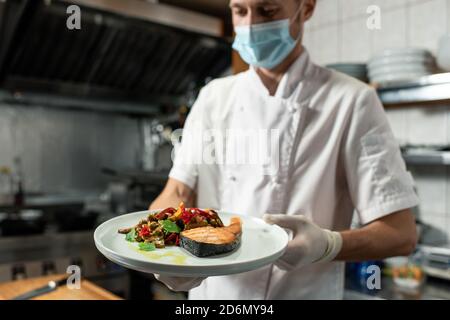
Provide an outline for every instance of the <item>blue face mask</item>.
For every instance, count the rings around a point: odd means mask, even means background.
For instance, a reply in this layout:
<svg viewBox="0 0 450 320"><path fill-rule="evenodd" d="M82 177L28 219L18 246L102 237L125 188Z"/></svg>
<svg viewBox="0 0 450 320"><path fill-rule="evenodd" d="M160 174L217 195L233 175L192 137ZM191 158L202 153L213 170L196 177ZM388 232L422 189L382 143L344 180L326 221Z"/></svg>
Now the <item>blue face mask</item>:
<svg viewBox="0 0 450 320"><path fill-rule="evenodd" d="M281 64L286 57L295 49L300 37L301 33L300 31L298 39L293 39L290 33L290 19L276 21L267 23L235 27L236 36L233 44L233 48L238 51L243 60L250 65L267 69L272 69Z"/></svg>

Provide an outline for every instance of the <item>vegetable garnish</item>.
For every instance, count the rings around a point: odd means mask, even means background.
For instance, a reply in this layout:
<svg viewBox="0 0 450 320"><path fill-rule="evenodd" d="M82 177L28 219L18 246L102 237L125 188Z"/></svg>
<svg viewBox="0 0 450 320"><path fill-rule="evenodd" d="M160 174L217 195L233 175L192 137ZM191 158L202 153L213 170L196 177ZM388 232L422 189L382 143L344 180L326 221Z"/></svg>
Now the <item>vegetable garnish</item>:
<svg viewBox="0 0 450 320"><path fill-rule="evenodd" d="M156 250L156 247L154 243L147 243L143 242L145 243L139 243L139 249L143 251L152 251Z"/></svg>
<svg viewBox="0 0 450 320"><path fill-rule="evenodd" d="M139 230L139 235L142 239L143 238L150 235L150 230L148 225L143 225L140 231Z"/></svg>
<svg viewBox="0 0 450 320"><path fill-rule="evenodd" d="M132 227L131 231L126 234L126 240L130 242L134 242L135 241L136 233L135 229L133 228Z"/></svg>
<svg viewBox="0 0 450 320"><path fill-rule="evenodd" d="M163 228L164 230L169 233L180 233L181 230L179 226L174 222L170 220L165 220L162 222Z"/></svg>
<svg viewBox="0 0 450 320"><path fill-rule="evenodd" d="M223 227L223 223L218 215L215 211L210 209L204 210L197 208L186 208L184 203L180 203L179 208L167 208L158 212L150 214L146 219L141 220L138 224L131 228L124 228L119 230L119 233L125 234L126 241L139 243L139 249L145 251L150 251L167 246L179 246L180 240L180 233L186 230L208 226L215 227Z"/></svg>

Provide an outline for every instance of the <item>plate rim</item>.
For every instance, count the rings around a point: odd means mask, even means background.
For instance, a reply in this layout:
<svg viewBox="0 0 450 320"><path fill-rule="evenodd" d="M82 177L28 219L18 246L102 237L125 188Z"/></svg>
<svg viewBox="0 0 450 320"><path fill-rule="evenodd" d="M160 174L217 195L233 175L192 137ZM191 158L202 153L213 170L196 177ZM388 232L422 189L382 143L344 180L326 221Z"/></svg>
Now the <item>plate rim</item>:
<svg viewBox="0 0 450 320"><path fill-rule="evenodd" d="M252 216L217 210L218 213L225 213L231 216L245 217L247 219L255 220L261 223L276 229L281 232L284 244L282 248L271 255L261 258L246 260L230 264L192 265L181 265L141 260L130 257L127 257L117 253L105 246L99 238L102 230L113 221L130 215L149 214L160 211L161 209L147 210L128 213L115 217L105 221L96 228L94 232L94 242L97 249L108 259L126 268L148 273L156 273L153 269L157 269L166 268L173 271L165 271L161 270L157 272L162 274L181 275L185 276L192 275L211 275L209 276L232 274L244 272L257 269L266 265L275 260L283 255L287 247L289 241L289 237L286 231L278 225L273 225L266 223L263 219ZM128 260L132 263L127 263ZM220 269L227 269L226 271ZM182 269L183 271L176 269Z"/></svg>

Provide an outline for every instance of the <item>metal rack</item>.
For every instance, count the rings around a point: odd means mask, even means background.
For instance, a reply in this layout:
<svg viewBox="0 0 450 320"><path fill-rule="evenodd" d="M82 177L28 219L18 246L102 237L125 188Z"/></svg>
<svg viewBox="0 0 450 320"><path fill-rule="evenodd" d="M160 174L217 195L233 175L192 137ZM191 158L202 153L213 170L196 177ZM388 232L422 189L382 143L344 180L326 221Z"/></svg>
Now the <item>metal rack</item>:
<svg viewBox="0 0 450 320"><path fill-rule="evenodd" d="M403 157L406 163L410 165L433 165L450 166L450 151L430 151L428 152L415 153L413 152L404 152Z"/></svg>
<svg viewBox="0 0 450 320"><path fill-rule="evenodd" d="M6 97L9 101L29 104L38 103L45 106L86 109L101 112L144 114L162 113L159 109L169 105L174 107L184 104L191 92L203 86L209 79L219 76L231 66L231 46L228 40L221 37L222 21L218 18L210 17L188 11L139 0L79 0L74 2L82 6L83 26L80 30L68 30L66 26L67 6L71 1L17 0L0 3L0 88L12 94L19 92L21 96Z"/></svg>
<svg viewBox="0 0 450 320"><path fill-rule="evenodd" d="M425 76L413 81L392 84L384 86L378 88L378 94L385 107L391 107L407 105L436 104L441 104L450 103L450 73L441 73L428 76Z"/></svg>
<svg viewBox="0 0 450 320"><path fill-rule="evenodd" d="M379 97L386 108L399 107L415 106L446 105L450 105L450 73L441 73L419 78L413 81L409 81L381 86L377 89ZM450 151L430 150L422 150L418 151L410 150L403 151L403 156L407 165L438 165L445 166L450 165Z"/></svg>

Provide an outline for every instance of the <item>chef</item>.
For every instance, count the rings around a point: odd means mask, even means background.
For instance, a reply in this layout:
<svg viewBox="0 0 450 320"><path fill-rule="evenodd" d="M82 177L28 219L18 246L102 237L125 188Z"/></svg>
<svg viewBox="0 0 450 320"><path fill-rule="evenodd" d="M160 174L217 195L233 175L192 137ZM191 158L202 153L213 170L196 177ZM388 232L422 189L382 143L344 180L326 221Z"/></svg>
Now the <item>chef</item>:
<svg viewBox="0 0 450 320"><path fill-rule="evenodd" d="M178 205L182 200L189 206L213 208L260 217L291 231L291 239L283 256L273 264L260 269L235 275L204 278L181 278L156 275L158 279L175 291L188 291L191 299L343 299L344 261L364 261L411 254L416 246L415 219L410 209L418 204L412 177L405 167L401 154L375 90L365 84L347 76L316 65L302 44L305 24L313 14L317 0L231 0L230 4L236 36L233 47L251 67L248 71L211 82L201 92L187 120L181 145L178 149L168 182L162 193L150 206L154 209ZM209 139L190 138L198 130L205 132L223 132L245 130L276 132L275 152L270 152L270 161L250 164L224 161L199 161L206 148L202 148ZM219 143L226 149L233 149L233 143L239 144L239 139L231 139L232 143ZM350 229L354 215L362 226L357 229ZM219 155L218 139L213 141ZM274 135L267 134L267 139L272 141Z"/></svg>

